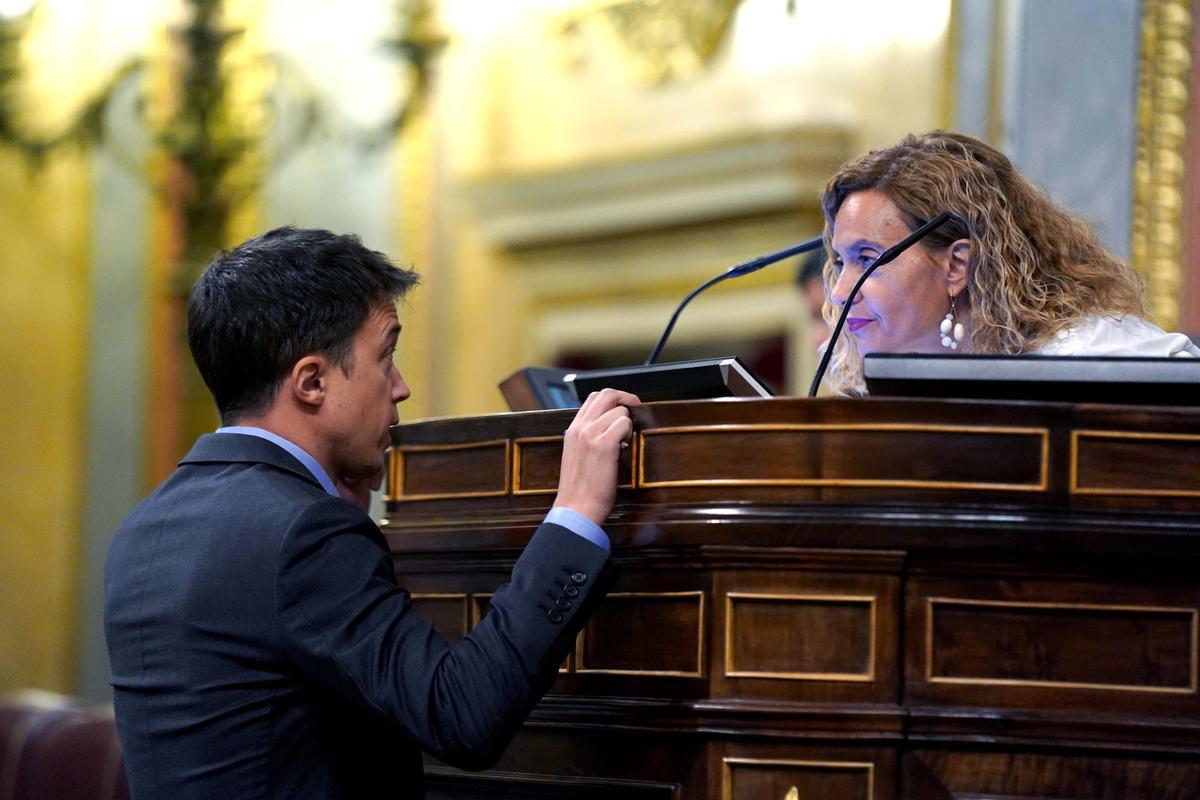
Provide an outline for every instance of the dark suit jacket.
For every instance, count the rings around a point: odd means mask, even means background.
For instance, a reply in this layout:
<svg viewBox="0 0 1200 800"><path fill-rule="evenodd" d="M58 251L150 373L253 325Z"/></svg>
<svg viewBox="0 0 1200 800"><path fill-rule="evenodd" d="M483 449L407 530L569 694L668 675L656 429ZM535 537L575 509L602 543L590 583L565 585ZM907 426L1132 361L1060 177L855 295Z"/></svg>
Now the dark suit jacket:
<svg viewBox="0 0 1200 800"><path fill-rule="evenodd" d="M379 529L361 509L325 493L299 461L268 441L235 433L203 436L171 477L137 507L115 536L106 565L105 628L112 666L116 717L135 800L362 797L387 785L392 796L421 797L421 748L455 765L476 769L493 763L537 700L550 685L587 614L610 582L605 552L553 523L541 525L514 567L511 582L496 591L485 619L453 648L411 609L409 597L396 583L393 562Z"/></svg>

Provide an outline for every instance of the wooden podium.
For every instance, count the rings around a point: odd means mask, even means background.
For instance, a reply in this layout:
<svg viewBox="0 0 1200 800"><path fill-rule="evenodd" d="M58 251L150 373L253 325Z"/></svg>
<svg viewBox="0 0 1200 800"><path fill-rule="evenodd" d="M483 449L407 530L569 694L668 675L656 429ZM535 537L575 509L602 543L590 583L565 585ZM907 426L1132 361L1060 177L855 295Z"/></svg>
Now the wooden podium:
<svg viewBox="0 0 1200 800"><path fill-rule="evenodd" d="M430 798L710 798L722 800L891 800L895 798L1200 798L1200 410L1040 403L776 399L652 404L634 411L635 440L623 459L618 503L608 525L622 578L581 635L557 682L494 770L468 775L427 760ZM553 499L563 432L574 412L549 411L413 423L395 428L385 528L400 578L420 610L451 640L460 639L479 617Z"/></svg>

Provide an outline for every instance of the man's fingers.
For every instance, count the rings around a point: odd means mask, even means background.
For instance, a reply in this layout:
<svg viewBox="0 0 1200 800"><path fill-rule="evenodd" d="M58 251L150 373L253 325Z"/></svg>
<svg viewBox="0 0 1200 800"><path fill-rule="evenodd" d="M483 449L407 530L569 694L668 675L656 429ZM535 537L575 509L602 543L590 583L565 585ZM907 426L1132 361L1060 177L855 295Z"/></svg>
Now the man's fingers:
<svg viewBox="0 0 1200 800"><path fill-rule="evenodd" d="M629 437L633 428L629 407L640 405L640 400L632 394L611 389L588 395L567 431L560 470L560 483L554 504L573 509L600 525L611 511L616 491L617 456L619 445Z"/></svg>
<svg viewBox="0 0 1200 800"><path fill-rule="evenodd" d="M623 444L630 439L633 431L633 425L632 420L627 413L611 420L601 435L602 439L610 439L615 438Z"/></svg>
<svg viewBox="0 0 1200 800"><path fill-rule="evenodd" d="M628 407L641 406L641 401L637 396L630 393L615 389L609 388L593 394L596 398L596 407L602 413L616 406Z"/></svg>
<svg viewBox="0 0 1200 800"><path fill-rule="evenodd" d="M632 422L628 409L623 406L619 406L606 412L595 424L596 428L600 431L599 438L605 439L616 438L625 438L632 432Z"/></svg>
<svg viewBox="0 0 1200 800"><path fill-rule="evenodd" d="M623 406L617 406L610 409L595 419L583 423L577 426L577 435L587 441L598 443L606 443L612 438L609 433L610 428L615 420L624 419L629 421L629 410Z"/></svg>
<svg viewBox="0 0 1200 800"><path fill-rule="evenodd" d="M601 417L616 407L629 407L642 405L640 399L635 395L619 390L609 388L598 392L590 393L578 411L572 425L585 424Z"/></svg>
<svg viewBox="0 0 1200 800"><path fill-rule="evenodd" d="M576 415L577 418L585 414L594 405L599 392L592 392L584 399L582 404Z"/></svg>

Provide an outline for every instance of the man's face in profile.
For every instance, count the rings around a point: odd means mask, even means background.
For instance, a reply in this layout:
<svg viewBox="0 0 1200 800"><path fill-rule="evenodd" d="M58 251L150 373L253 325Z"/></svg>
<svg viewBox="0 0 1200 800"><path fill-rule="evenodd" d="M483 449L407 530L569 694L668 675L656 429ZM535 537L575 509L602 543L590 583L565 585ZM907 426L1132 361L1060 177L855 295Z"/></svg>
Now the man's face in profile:
<svg viewBox="0 0 1200 800"><path fill-rule="evenodd" d="M346 372L333 364L328 372L328 389L324 412L328 414L325 426L334 474L330 476L337 482L354 482L372 478L382 471L386 451L390 444L390 427L399 422L396 405L411 394L393 360L401 327L394 303L388 301L376 305L356 332L352 341L350 360Z"/></svg>

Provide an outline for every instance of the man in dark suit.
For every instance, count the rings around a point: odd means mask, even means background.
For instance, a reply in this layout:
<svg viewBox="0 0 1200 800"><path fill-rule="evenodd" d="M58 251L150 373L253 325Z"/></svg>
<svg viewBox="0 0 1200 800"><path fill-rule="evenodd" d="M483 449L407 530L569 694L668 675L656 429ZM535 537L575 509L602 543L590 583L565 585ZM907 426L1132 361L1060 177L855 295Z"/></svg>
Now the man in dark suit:
<svg viewBox="0 0 1200 800"><path fill-rule="evenodd" d="M347 235L279 228L219 256L199 279L188 302L188 337L194 359L219 408L224 428L200 438L173 474L134 510L113 541L107 561L105 618L117 718L132 793L137 800L345 797L422 795L420 748L464 768L483 768L495 760L554 677L583 622L610 582L607 535L599 528L614 503L617 452L632 430L628 410L637 398L609 390L586 400L567 432L555 507L528 544L482 622L453 648L411 609L408 594L396 585L392 560L381 533L361 507L366 487L381 471L397 404L410 394L392 359L400 329L395 303L417 279Z"/></svg>

